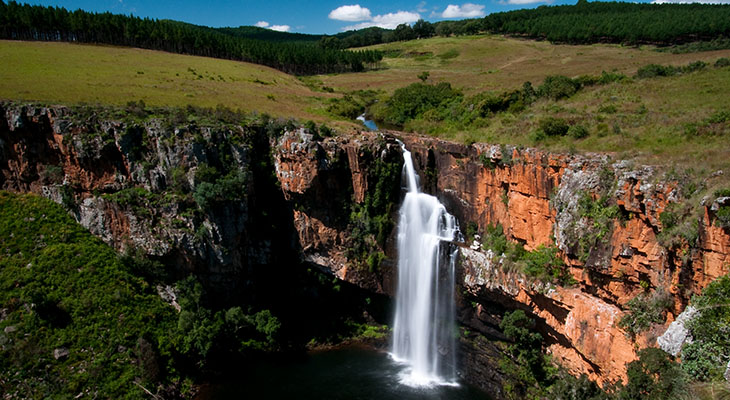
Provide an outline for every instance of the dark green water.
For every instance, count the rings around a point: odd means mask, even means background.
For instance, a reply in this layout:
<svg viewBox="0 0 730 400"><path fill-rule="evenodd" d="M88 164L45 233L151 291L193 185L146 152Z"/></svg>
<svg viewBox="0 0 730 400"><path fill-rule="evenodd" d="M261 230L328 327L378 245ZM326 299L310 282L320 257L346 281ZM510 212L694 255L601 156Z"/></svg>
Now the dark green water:
<svg viewBox="0 0 730 400"><path fill-rule="evenodd" d="M398 383L398 375L404 367L392 361L387 353L364 348L351 347L315 353L300 361L262 363L236 381L206 387L199 398L206 400L221 399L295 399L299 400L314 399L391 400L488 400L485 394L474 388L463 384L457 387L443 386L427 389L412 388Z"/></svg>

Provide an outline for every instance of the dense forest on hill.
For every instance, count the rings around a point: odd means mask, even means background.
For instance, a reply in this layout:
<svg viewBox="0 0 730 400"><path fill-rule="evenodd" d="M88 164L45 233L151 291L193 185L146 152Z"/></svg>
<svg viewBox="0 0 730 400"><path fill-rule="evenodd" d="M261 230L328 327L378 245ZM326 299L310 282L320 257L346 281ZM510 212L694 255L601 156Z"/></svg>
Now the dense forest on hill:
<svg viewBox="0 0 730 400"><path fill-rule="evenodd" d="M136 47L202 56L247 61L272 67L288 73L301 74L359 71L382 60L382 54L377 51L348 51L318 46L315 41L310 44L288 41L255 40L236 33L235 29L229 32L168 20L159 20L106 13L92 13L81 10L69 11L64 8L36 6L0 1L0 38L18 40L64 41L83 43L98 43Z"/></svg>
<svg viewBox="0 0 730 400"><path fill-rule="evenodd" d="M582 0L575 5L543 6L533 9L524 9L490 14L482 19L468 19L457 21L443 21L432 23L421 20L411 26L403 24L392 30L373 28L348 32L324 39L333 47L333 42L343 48L347 48L437 36L465 35L483 32L524 36L556 42L577 44L595 43L656 44L664 46L700 41L708 41L723 37L730 37L730 5L702 4L648 4L617 2L589 2ZM727 40L714 43L727 48Z"/></svg>
<svg viewBox="0 0 730 400"><path fill-rule="evenodd" d="M730 5L702 4L649 4L614 2L589 2L582 0L575 5L549 6L490 14L483 19L483 30L496 33L524 35L535 38L541 38L556 42L581 43L609 42L614 43L654 43L666 45L694 41L708 40L721 36L730 36Z"/></svg>

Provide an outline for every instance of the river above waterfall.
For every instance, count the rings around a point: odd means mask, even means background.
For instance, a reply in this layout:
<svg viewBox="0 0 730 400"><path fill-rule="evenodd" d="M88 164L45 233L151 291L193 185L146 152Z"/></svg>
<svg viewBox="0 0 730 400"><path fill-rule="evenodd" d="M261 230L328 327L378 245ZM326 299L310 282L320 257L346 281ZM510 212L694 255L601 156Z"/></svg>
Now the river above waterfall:
<svg viewBox="0 0 730 400"><path fill-rule="evenodd" d="M363 114L359 116L358 115L357 120L361 121L367 128L371 130L376 131L379 129L373 120L367 119L366 114Z"/></svg>
<svg viewBox="0 0 730 400"><path fill-rule="evenodd" d="M464 384L457 386L438 386L428 389L411 387L399 383L398 376L403 373L406 366L393 361L388 353L361 346L353 346L332 350L313 352L303 359L283 361L264 361L245 371L228 382L206 386L201 392L198 400L237 399L293 399L304 400L308 399L399 400L419 399L430 400L489 400L484 393L475 388Z"/></svg>

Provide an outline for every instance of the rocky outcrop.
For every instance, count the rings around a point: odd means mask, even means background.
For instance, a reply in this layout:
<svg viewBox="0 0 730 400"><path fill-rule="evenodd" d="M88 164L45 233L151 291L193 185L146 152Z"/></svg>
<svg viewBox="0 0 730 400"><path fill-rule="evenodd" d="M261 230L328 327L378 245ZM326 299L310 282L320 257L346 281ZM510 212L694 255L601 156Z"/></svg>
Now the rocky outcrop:
<svg viewBox="0 0 730 400"><path fill-rule="evenodd" d="M682 201L680 182L672 181L651 167L635 166L626 161L612 161L607 155L556 155L537 150L479 144L464 146L441 140L411 135L400 135L413 154L422 176L431 176L430 190L441 198L458 218L463 227L473 223L481 233L489 226L501 224L507 237L531 250L543 245L559 248L577 284L568 288L531 281L520 273L503 271L500 257L487 250L462 249L463 284L469 295L479 303L477 313L488 313L490 308L525 309L538 319L543 335L548 338L548 351L574 374L584 373L601 383L625 378L625 364L633 360L638 347L653 346L665 327L658 327L631 341L617 323L624 314L623 307L633 297L646 290L662 290L673 295L675 306L667 319L667 325L683 310L692 295L730 269L730 232L715 225L712 204L703 205L703 218L693 221L697 227L694 246L682 239L668 248L662 245L658 237L663 230L660 216L668 206ZM609 206L613 208L603 215L598 214Z"/></svg>
<svg viewBox="0 0 730 400"><path fill-rule="evenodd" d="M257 291L250 282L276 278L291 272L285 267L304 262L373 292L393 294L394 232L362 235L356 204L364 208L379 189L376 166L401 160L397 136L411 149L425 191L437 195L464 228L470 226L483 233L488 226L502 225L506 238L530 251L546 245L556 247L577 284L567 287L534 281L503 263L500 255L478 246L461 249L459 304L459 319L470 333L462 339L461 374L500 399L503 378L498 371L499 348L491 342L505 340L497 327L505 310L523 309L535 318L553 357L575 374L584 373L602 383L624 378L626 364L634 359L637 347L653 345L666 327L661 325L632 341L618 326L627 302L643 290L663 290L673 296L675 306L668 316L667 325L683 310L692 294L727 272L730 261L730 231L715 225L716 213L724 199L705 199L700 217L690 223L696 235L667 243L662 241L664 212L682 202L681 184L652 168L610 159L607 155L561 155L536 150L476 143L469 146L414 135L366 132L320 140L305 130L256 124L244 127L221 124L171 123L149 118L144 124L111 115L84 115L63 107L0 105L0 187L6 190L37 193L64 204L88 230L121 251L135 250L164 262L182 276L193 271L227 297L268 295L262 291L277 290L275 284ZM387 256L366 261L350 251L355 244ZM159 291L174 301L167 289Z"/></svg>
<svg viewBox="0 0 730 400"><path fill-rule="evenodd" d="M661 349L670 354L677 356L680 352L683 345L692 341L689 331L685 325L698 315L697 309L692 306L688 306L669 326L663 335L657 338L657 343Z"/></svg>

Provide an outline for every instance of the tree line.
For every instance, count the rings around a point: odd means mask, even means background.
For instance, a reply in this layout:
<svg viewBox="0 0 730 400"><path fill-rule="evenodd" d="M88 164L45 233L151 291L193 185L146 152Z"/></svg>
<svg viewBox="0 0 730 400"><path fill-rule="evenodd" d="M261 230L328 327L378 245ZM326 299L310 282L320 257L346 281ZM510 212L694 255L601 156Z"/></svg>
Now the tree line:
<svg viewBox="0 0 730 400"><path fill-rule="evenodd" d="M411 40L436 36L443 37L487 33L515 35L561 43L580 44L596 43L655 44L664 46L675 45L679 43L706 42L724 37L730 37L730 5L704 4L660 4L613 2L589 2L581 0L576 5L542 6L532 9L524 9L490 14L483 18L431 23L420 19L412 26L405 24L400 25L393 30L374 28L345 32L334 36L322 38L320 42L326 48L350 48L397 41Z"/></svg>
<svg viewBox="0 0 730 400"><path fill-rule="evenodd" d="M519 35L567 43L592 43L601 42L634 44L649 43L664 45L711 40L721 36L730 36L730 6L711 4L661 4L610 2L589 2L581 0L576 5L542 6L535 9L514 11L490 14L483 19L483 29L488 32Z"/></svg>
<svg viewBox="0 0 730 400"><path fill-rule="evenodd" d="M58 7L33 6L0 0L0 38L18 40L61 41L81 43L99 43L166 51L176 53L245 61L269 66L286 72L300 75L337 72L358 72L383 60L380 51L349 51L318 46L316 41L275 41L251 39L237 32L231 32L174 21L143 18L107 13L92 13L81 10L71 11Z"/></svg>

